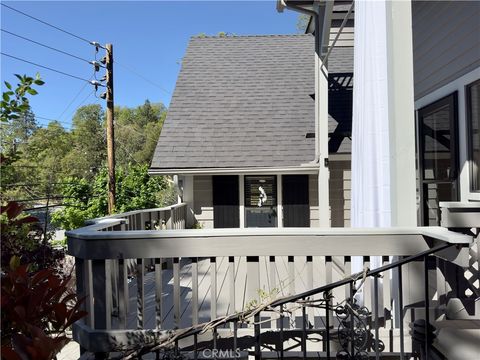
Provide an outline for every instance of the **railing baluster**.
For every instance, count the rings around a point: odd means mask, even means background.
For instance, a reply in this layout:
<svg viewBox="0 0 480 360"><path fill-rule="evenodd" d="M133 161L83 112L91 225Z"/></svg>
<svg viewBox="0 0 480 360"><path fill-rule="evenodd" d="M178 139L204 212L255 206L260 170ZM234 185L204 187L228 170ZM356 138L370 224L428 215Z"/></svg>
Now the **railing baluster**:
<svg viewBox="0 0 480 360"><path fill-rule="evenodd" d="M368 308L368 309L372 309L372 286L370 277L366 277L365 281L363 285L363 294L364 306ZM370 265L371 265L369 256L364 256L363 259L363 263L364 269L366 268L370 269Z"/></svg>
<svg viewBox="0 0 480 360"><path fill-rule="evenodd" d="M217 273L216 258L211 256L210 261L210 269L211 285L210 289L211 291L210 295L211 305L211 320L214 320L217 316Z"/></svg>
<svg viewBox="0 0 480 360"><path fill-rule="evenodd" d="M325 318L326 336L326 351L327 359L330 359L330 301L328 298L325 302L325 308L326 314ZM328 297L329 297L329 292L327 292Z"/></svg>
<svg viewBox="0 0 480 360"><path fill-rule="evenodd" d="M354 282L350 282L349 286L345 288L347 288L349 292L349 293L347 297L350 298L351 304L353 304L354 288ZM354 315L352 311L349 312L351 313L350 320L350 330L351 334L354 334L355 327L354 318L355 320ZM351 346L350 353L353 358L355 355L355 343L354 339L351 339Z"/></svg>
<svg viewBox="0 0 480 360"><path fill-rule="evenodd" d="M198 358L198 335L195 333L193 337L194 337L194 360L197 360Z"/></svg>
<svg viewBox="0 0 480 360"><path fill-rule="evenodd" d="M162 274L162 259L156 257L155 262L155 303L156 325L157 329L162 329L162 320L163 316L162 305L162 291L163 287Z"/></svg>
<svg viewBox="0 0 480 360"><path fill-rule="evenodd" d="M379 308L378 310L379 305L378 300L379 296L378 285L378 276L374 276L373 280L374 282L374 311L375 315L374 319L375 333L375 352L376 360L379 360L380 356L379 345Z"/></svg>
<svg viewBox="0 0 480 360"><path fill-rule="evenodd" d="M344 259L344 277L348 277L351 276L351 257L349 256L345 256ZM347 287L345 287L345 298L351 298L353 294L351 288L351 286Z"/></svg>
<svg viewBox="0 0 480 360"><path fill-rule="evenodd" d="M399 287L398 302L398 306L399 308L397 312L400 316L400 317L398 321L400 330L399 329L400 343L400 360L405 360L404 337L404 333L403 306L403 288L402 269L402 265L398 266L398 281Z"/></svg>
<svg viewBox="0 0 480 360"><path fill-rule="evenodd" d="M109 329L111 326L111 312L109 296L107 288L107 276L111 275L107 273L106 260L92 260L93 285L94 309L94 321L95 329Z"/></svg>
<svg viewBox="0 0 480 360"><path fill-rule="evenodd" d="M230 307L227 315L230 314L234 314L236 311L235 306L236 308L235 299L235 259L232 255L229 258L229 270L228 268L229 273L228 277L229 281L229 297ZM231 324L231 329L233 326L233 324Z"/></svg>
<svg viewBox="0 0 480 360"><path fill-rule="evenodd" d="M140 258L141 259L137 259L136 273L137 277L137 329L142 330L144 327L144 259Z"/></svg>
<svg viewBox="0 0 480 360"><path fill-rule="evenodd" d="M119 279L118 264L118 260L114 259L110 260L111 266L110 270L111 276L110 283L111 281L112 293L112 309L113 313L116 313L118 318L118 310L119 312L118 303L118 297L119 293L118 288Z"/></svg>
<svg viewBox="0 0 480 360"><path fill-rule="evenodd" d="M393 319L392 313L391 280L391 272L392 271L388 270L383 273L383 307L384 327L389 329L389 348L390 352L393 352ZM382 256L382 266L389 264L389 256ZM389 321L390 323L390 327L388 327Z"/></svg>
<svg viewBox="0 0 480 360"><path fill-rule="evenodd" d="M270 293L272 293L274 289L280 291L280 286L277 282L276 269L275 256L269 256L269 289ZM272 311L271 318L271 323L270 327L273 329L278 327L278 324L276 324L276 317L274 313Z"/></svg>
<svg viewBox="0 0 480 360"><path fill-rule="evenodd" d="M295 267L294 256L288 256L288 275L289 279L288 288L289 295L291 295L295 294Z"/></svg>
<svg viewBox="0 0 480 360"><path fill-rule="evenodd" d="M280 305L280 358L283 360L284 358L284 317L283 313L284 305Z"/></svg>
<svg viewBox="0 0 480 360"><path fill-rule="evenodd" d="M92 260L86 260L84 268L85 268L85 289L87 297L85 303L85 307L88 314L87 317L87 323L90 327L94 328L94 304L93 300L94 296L93 287Z"/></svg>
<svg viewBox="0 0 480 360"><path fill-rule="evenodd" d="M307 256L306 259L306 290L311 289L313 289L313 257L311 256ZM310 306L305 310L307 311L306 326L310 328L310 324L314 325L314 308ZM311 296L306 300L313 300L315 296Z"/></svg>
<svg viewBox="0 0 480 360"><path fill-rule="evenodd" d="M217 344L218 334L217 327L214 327L212 332L213 336L213 349L217 349ZM216 356L213 357L216 358Z"/></svg>
<svg viewBox="0 0 480 360"><path fill-rule="evenodd" d="M255 347L254 345L255 353L255 359L257 360L261 359L261 345L260 340L261 342L260 327L260 313L256 313L254 316L254 329Z"/></svg>
<svg viewBox="0 0 480 360"><path fill-rule="evenodd" d="M106 305L107 329L111 329L112 323L113 301L112 283L113 275L112 271L113 265L113 260L105 260L105 274L106 278L105 281L106 301L107 307Z"/></svg>
<svg viewBox="0 0 480 360"><path fill-rule="evenodd" d="M238 333L238 322L236 319L233 323L233 337L234 335L233 344L233 349L234 351L238 349L237 341Z"/></svg>
<svg viewBox="0 0 480 360"><path fill-rule="evenodd" d="M332 257L330 256L325 256L325 284L329 284L332 283L332 276L333 278L332 269ZM329 314L331 313L327 311L325 313L326 321L328 321L328 324L333 323L333 314ZM331 300L327 300L328 304L329 302L329 307L331 307Z"/></svg>
<svg viewBox="0 0 480 360"><path fill-rule="evenodd" d="M174 311L174 323L177 328L180 328L180 292L180 269L179 258L173 258L173 283L174 287L173 291Z"/></svg>
<svg viewBox="0 0 480 360"><path fill-rule="evenodd" d="M76 290L78 298L80 299L86 296L86 292L85 269L86 261L80 258L75 258L75 264L76 286ZM86 305L87 304L83 303L80 306L80 310L86 310ZM80 321L85 322L82 318Z"/></svg>
<svg viewBox="0 0 480 360"><path fill-rule="evenodd" d="M302 338L301 347L303 359L306 359L307 353L307 318L305 302L302 306ZM302 301L306 301L306 298L302 298Z"/></svg>
<svg viewBox="0 0 480 360"><path fill-rule="evenodd" d="M198 288L199 284L198 281L198 260L195 256L194 258L191 258L192 276L192 325L197 325L199 320L198 317L198 295L199 297Z"/></svg>
<svg viewBox="0 0 480 360"><path fill-rule="evenodd" d="M429 257L425 255L424 259L424 282L425 300L424 298L425 306L425 355L426 359L430 359L430 346L429 342L430 342L429 326L430 322L429 305L430 300L429 297L429 268L428 263Z"/></svg>
<svg viewBox="0 0 480 360"><path fill-rule="evenodd" d="M118 309L119 329L126 329L127 325L127 315L128 293L128 279L127 266L124 259L118 259L118 271L119 275L118 282Z"/></svg>
<svg viewBox="0 0 480 360"><path fill-rule="evenodd" d="M259 300L259 292L260 287L259 274L259 256L247 256L246 260L247 264L247 292L246 297L247 303L253 300Z"/></svg>

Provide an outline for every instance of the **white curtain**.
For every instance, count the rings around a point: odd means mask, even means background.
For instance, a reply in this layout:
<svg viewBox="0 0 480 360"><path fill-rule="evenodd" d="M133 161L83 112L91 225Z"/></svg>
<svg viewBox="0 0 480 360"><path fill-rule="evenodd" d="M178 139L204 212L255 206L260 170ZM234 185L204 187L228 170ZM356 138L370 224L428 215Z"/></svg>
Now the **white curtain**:
<svg viewBox="0 0 480 360"><path fill-rule="evenodd" d="M387 61L386 6L385 0L370 1L366 0L356 0L355 5L354 71L352 134L352 191L351 226L364 228L373 227L391 227L390 180L389 153L388 92ZM358 272L363 270L363 259L359 257L352 257L352 272ZM381 257L370 257L370 268L375 268L381 266ZM383 286L380 284L379 311L383 308ZM355 298L364 305L363 289L360 289Z"/></svg>
<svg viewBox="0 0 480 360"><path fill-rule="evenodd" d="M386 17L385 0L370 1L356 0L355 5L354 71L352 138L352 194L351 223L352 227L391 227L390 184L389 151L388 100Z"/></svg>

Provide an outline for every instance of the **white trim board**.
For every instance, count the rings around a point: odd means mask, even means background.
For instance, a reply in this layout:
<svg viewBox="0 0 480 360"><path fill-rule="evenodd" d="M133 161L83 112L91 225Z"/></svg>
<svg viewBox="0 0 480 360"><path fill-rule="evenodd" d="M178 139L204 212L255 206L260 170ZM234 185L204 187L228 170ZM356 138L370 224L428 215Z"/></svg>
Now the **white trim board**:
<svg viewBox="0 0 480 360"><path fill-rule="evenodd" d="M319 168L319 164L308 164L310 165L292 167L274 168L266 167L260 168L200 168L156 169L149 169L148 173L151 175L169 175L173 174L192 175L208 175L231 174L251 174L266 175L289 174L318 174Z"/></svg>

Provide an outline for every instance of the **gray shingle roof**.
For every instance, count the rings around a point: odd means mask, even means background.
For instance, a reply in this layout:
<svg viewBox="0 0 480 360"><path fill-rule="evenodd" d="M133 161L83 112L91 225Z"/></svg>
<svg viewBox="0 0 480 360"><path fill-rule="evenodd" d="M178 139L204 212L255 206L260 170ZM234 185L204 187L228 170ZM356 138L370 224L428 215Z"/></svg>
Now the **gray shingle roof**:
<svg viewBox="0 0 480 360"><path fill-rule="evenodd" d="M314 91L314 38L310 35L273 35L269 36L216 37L192 38L182 62L182 66L164 125L152 161L151 169L269 167L297 166L312 161L314 157L314 139L305 137L306 133L314 131L314 102L310 96ZM353 51L348 48L340 48L332 53L329 62L330 72L353 72Z"/></svg>

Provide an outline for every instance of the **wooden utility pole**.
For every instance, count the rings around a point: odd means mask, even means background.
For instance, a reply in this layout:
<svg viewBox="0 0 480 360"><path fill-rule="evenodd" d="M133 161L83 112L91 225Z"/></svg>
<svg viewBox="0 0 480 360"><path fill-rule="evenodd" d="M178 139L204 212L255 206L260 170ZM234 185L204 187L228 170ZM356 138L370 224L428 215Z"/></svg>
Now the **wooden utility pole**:
<svg viewBox="0 0 480 360"><path fill-rule="evenodd" d="M108 210L109 214L114 213L116 204L115 199L116 195L115 172L115 155L114 132L114 104L113 81L113 48L112 44L106 44L106 81L107 85L106 96L106 116L107 122L106 126L108 174Z"/></svg>

